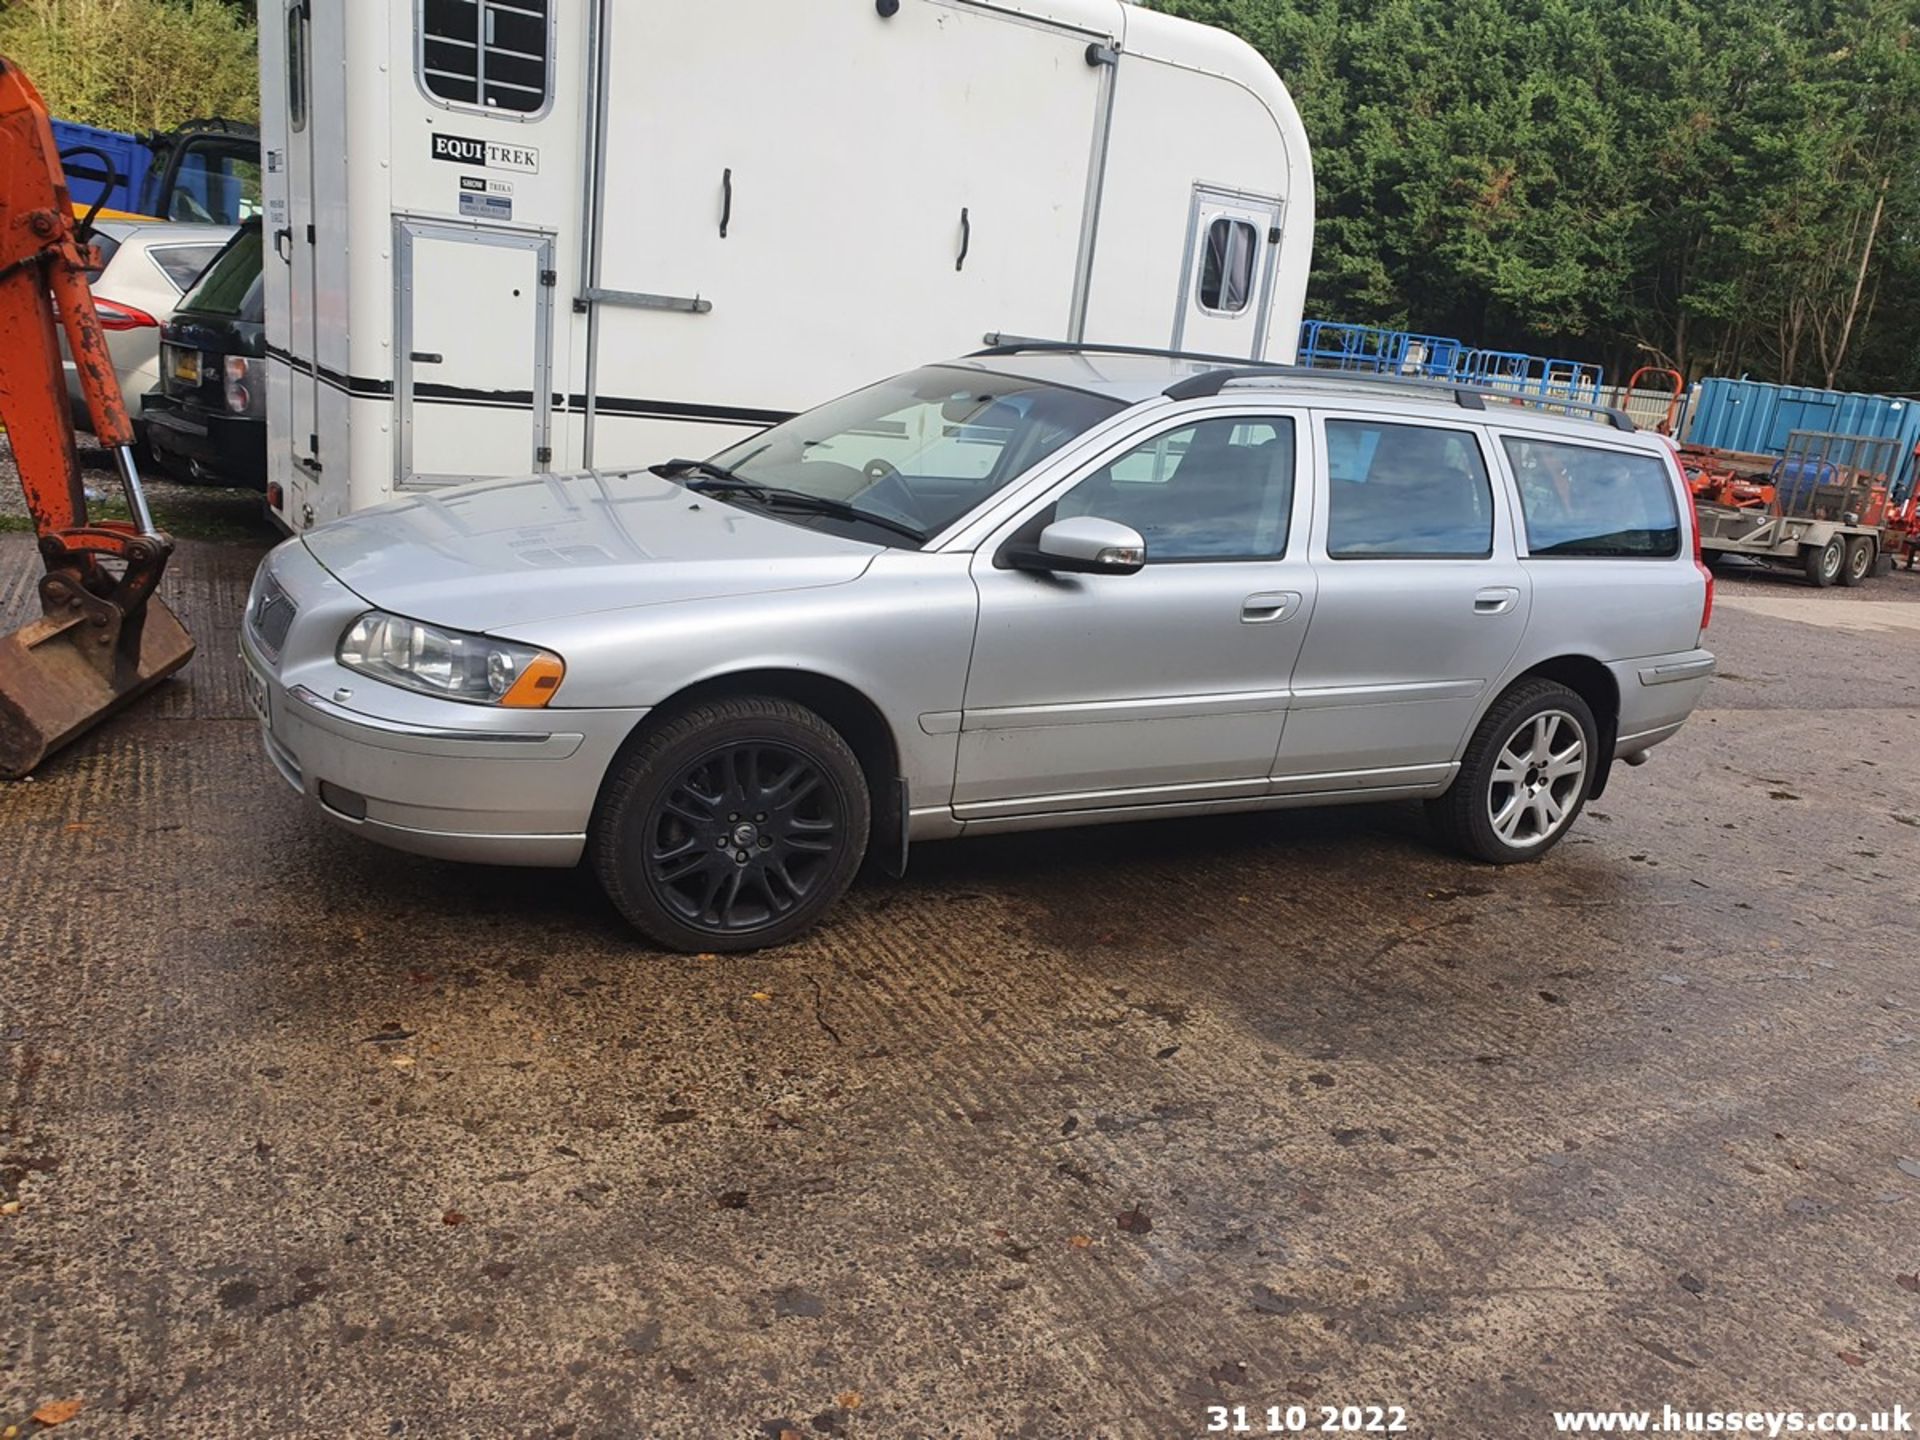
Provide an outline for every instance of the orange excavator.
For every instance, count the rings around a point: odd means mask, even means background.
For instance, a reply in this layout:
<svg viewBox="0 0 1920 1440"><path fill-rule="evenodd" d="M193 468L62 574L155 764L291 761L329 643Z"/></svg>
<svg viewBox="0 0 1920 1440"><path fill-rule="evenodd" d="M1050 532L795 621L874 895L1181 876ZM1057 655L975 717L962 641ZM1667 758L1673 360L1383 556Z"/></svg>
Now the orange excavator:
<svg viewBox="0 0 1920 1440"><path fill-rule="evenodd" d="M90 217L76 220L44 103L29 80L13 63L0 56L0 408L36 533L44 572L37 588L43 616L0 640L0 778L21 779L48 754L181 669L195 653L192 638L156 593L174 545L153 523L133 454L133 434L86 278L95 257L88 241ZM131 520L90 518L71 424L60 343L63 330L98 436L113 452Z"/></svg>

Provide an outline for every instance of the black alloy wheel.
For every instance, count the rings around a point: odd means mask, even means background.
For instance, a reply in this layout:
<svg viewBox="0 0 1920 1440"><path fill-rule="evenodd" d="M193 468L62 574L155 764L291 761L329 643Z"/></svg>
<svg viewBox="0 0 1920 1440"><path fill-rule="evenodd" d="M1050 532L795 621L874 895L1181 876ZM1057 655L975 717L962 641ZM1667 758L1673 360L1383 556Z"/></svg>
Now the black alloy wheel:
<svg viewBox="0 0 1920 1440"><path fill-rule="evenodd" d="M645 731L612 768L594 817L589 850L603 887L630 924L666 948L684 951L742 951L778 945L812 928L846 889L865 855L871 823L869 790L860 763L841 735L816 713L785 699L749 696L718 700L668 716Z"/></svg>
<svg viewBox="0 0 1920 1440"><path fill-rule="evenodd" d="M683 769L656 803L648 822L647 879L664 904L688 924L715 933L740 934L764 928L800 908L829 874L847 828L839 799L820 764L784 745L749 740L712 751Z"/></svg>

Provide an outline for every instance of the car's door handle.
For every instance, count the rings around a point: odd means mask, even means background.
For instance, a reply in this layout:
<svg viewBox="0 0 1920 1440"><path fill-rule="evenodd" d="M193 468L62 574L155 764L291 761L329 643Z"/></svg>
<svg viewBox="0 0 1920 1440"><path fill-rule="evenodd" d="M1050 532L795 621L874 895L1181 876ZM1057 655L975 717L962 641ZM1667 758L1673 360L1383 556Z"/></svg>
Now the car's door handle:
<svg viewBox="0 0 1920 1440"><path fill-rule="evenodd" d="M412 351L408 357L413 363L420 364L438 365L444 363L444 354L439 352Z"/></svg>
<svg viewBox="0 0 1920 1440"><path fill-rule="evenodd" d="M1287 619L1301 604L1301 595L1297 592L1268 592L1251 595L1242 603L1241 622L1250 624L1278 622Z"/></svg>
<svg viewBox="0 0 1920 1440"><path fill-rule="evenodd" d="M1507 614L1515 608L1520 597L1520 591L1513 587L1496 586L1483 589L1475 594L1473 606L1475 614L1495 616Z"/></svg>

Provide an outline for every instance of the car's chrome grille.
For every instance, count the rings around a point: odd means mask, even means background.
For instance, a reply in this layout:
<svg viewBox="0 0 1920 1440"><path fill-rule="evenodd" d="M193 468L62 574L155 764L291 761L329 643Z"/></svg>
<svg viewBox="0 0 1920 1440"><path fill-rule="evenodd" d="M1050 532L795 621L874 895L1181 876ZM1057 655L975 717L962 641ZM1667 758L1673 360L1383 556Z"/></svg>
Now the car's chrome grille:
<svg viewBox="0 0 1920 1440"><path fill-rule="evenodd" d="M247 620L249 631L268 658L277 660L297 613L297 607L269 570L264 565L257 579L249 602Z"/></svg>

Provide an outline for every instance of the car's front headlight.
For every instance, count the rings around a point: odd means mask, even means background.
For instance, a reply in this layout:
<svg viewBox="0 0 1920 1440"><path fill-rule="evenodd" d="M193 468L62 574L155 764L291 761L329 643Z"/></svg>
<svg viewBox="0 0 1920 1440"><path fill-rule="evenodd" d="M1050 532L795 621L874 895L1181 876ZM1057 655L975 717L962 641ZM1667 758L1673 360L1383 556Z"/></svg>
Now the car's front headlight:
<svg viewBox="0 0 1920 1440"><path fill-rule="evenodd" d="M443 698L515 708L540 708L550 703L566 671L559 656L530 646L441 628L374 610L360 617L343 635L336 655L341 665L387 683Z"/></svg>

